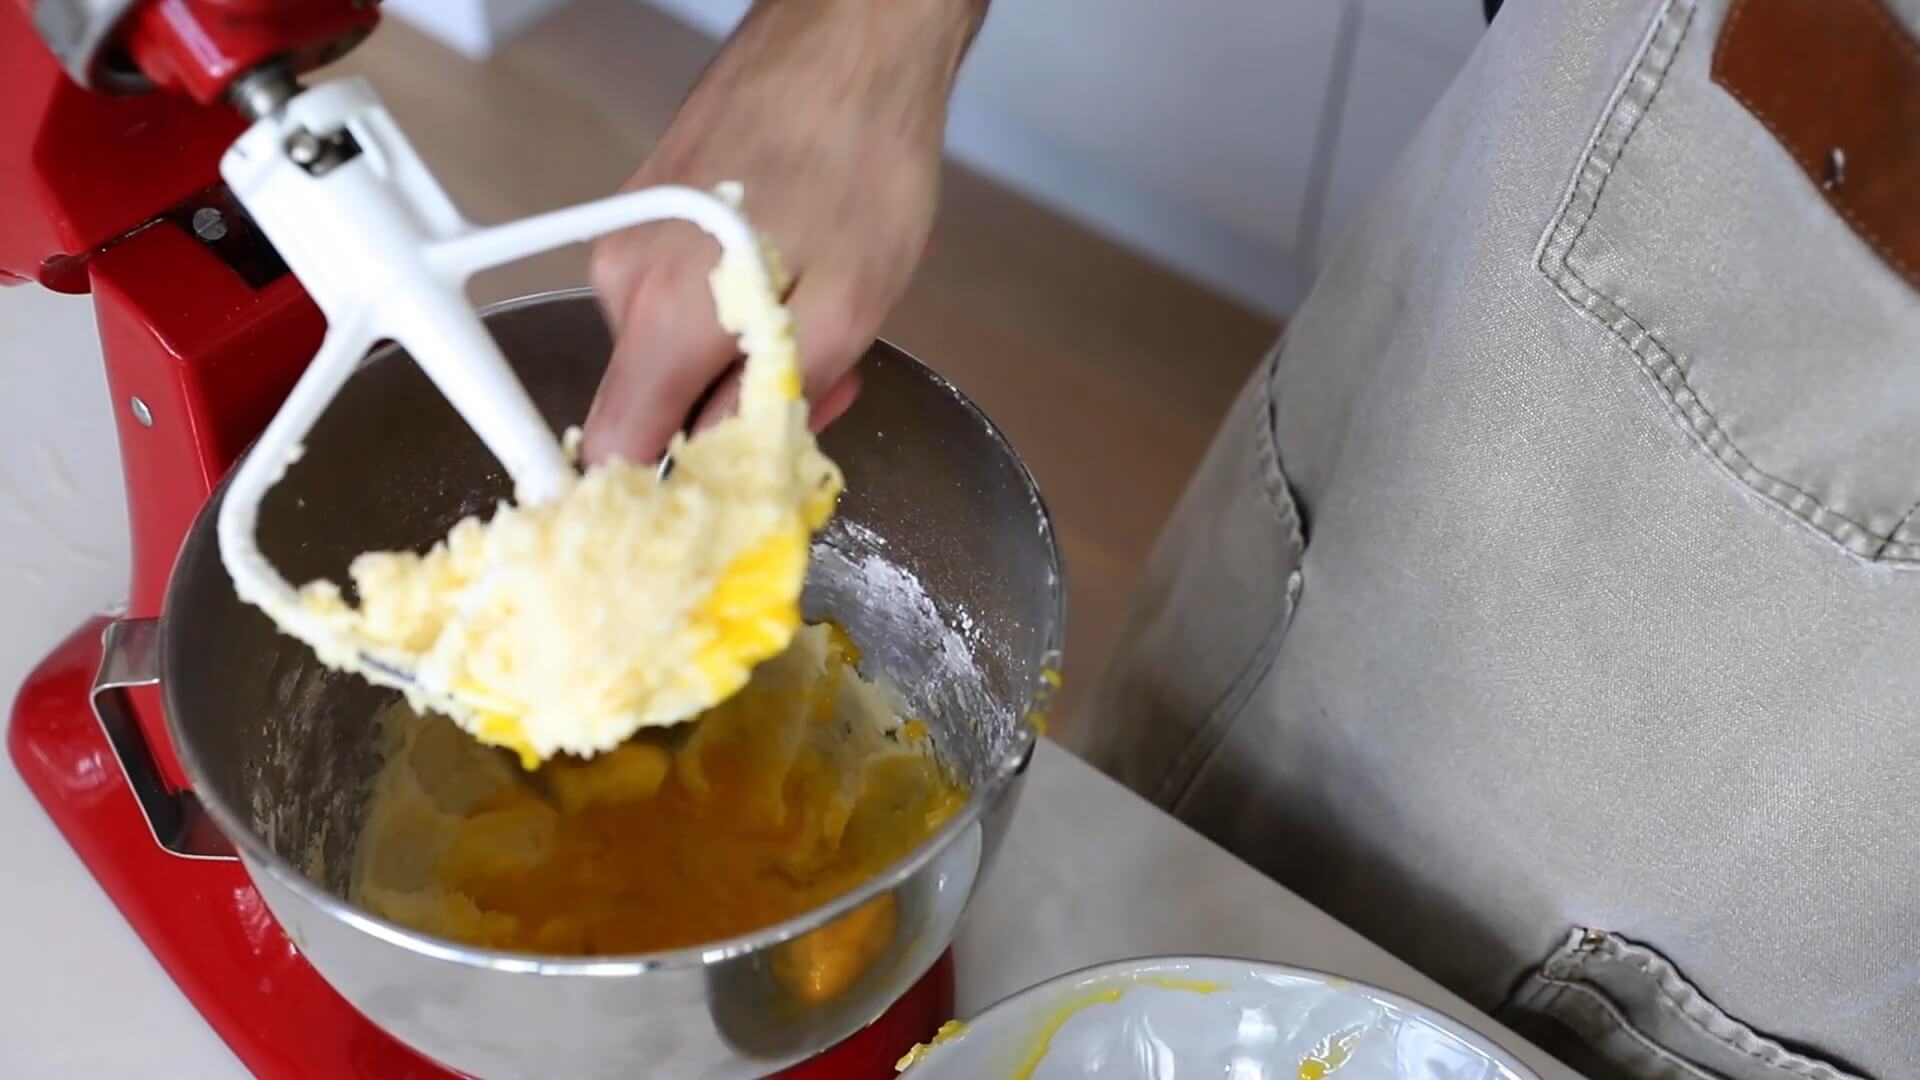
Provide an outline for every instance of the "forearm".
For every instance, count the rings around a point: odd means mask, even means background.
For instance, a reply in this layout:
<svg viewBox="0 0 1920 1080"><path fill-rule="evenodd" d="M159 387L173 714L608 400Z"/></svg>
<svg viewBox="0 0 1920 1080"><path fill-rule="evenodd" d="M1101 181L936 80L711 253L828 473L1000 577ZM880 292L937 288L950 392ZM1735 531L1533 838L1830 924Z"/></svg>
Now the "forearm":
<svg viewBox="0 0 1920 1080"><path fill-rule="evenodd" d="M800 344L803 384L816 426L830 422L851 403L860 383L855 368L924 255L938 205L948 101L963 59L983 20L990 0L759 0L711 63L627 186L743 184L754 226L777 247L794 283L789 303ZM586 460L655 461L711 386L700 424L732 411L737 345L712 317L707 282L713 259L710 241L693 230L640 228L608 236L596 243L589 270L617 331L613 360L586 426Z"/></svg>
<svg viewBox="0 0 1920 1080"><path fill-rule="evenodd" d="M991 0L758 0L727 44L709 77L725 78L777 57L806 65L822 87L844 94L847 105L884 104L903 122L944 121L945 107L962 61L984 21Z"/></svg>
<svg viewBox="0 0 1920 1080"><path fill-rule="evenodd" d="M950 90L962 62L985 19L991 0L864 0L864 5L873 9L869 17L880 20L901 49L903 63L923 63L929 74ZM761 0L765 2L794 2L790 0ZM863 6L857 2L846 7Z"/></svg>
<svg viewBox="0 0 1920 1080"><path fill-rule="evenodd" d="M985 19L991 0L756 0L741 28L745 32L763 21L784 16L794 17L785 29L831 27L835 33L855 32L877 44L894 44L911 59L926 63L931 71L951 79Z"/></svg>

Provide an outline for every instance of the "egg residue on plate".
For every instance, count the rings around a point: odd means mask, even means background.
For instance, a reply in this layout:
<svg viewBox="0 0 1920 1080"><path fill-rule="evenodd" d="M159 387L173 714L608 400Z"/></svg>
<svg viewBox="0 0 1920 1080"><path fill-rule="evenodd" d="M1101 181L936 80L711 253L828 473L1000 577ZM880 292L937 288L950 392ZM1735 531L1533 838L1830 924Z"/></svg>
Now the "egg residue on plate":
<svg viewBox="0 0 1920 1080"><path fill-rule="evenodd" d="M941 1025L929 1043L918 1043L896 1062L895 1068L896 1072L904 1072L920 1061L936 1047L958 1038L966 1032L967 1024L957 1020L949 1020Z"/></svg>
<svg viewBox="0 0 1920 1080"><path fill-rule="evenodd" d="M361 555L349 568L359 605L349 604L333 581L312 581L299 592L302 608L328 625L336 642L319 655L330 666L364 672L367 659L413 674L413 706L445 713L483 742L512 749L529 769L559 753L586 756L612 749L639 729L681 723L741 690L755 665L782 652L802 623L799 605L813 534L829 520L842 486L841 473L815 444L801 390L793 325L779 297L785 280L771 254L761 263L728 253L709 277L717 314L745 354L738 414L672 446L673 470L662 479L653 467L612 460L589 469L558 498L533 506L502 505L488 522L470 516L425 554L392 550ZM576 452L578 431L565 441Z"/></svg>
<svg viewBox="0 0 1920 1080"><path fill-rule="evenodd" d="M1030 1080L1051 1050L1054 1037L1068 1022L1092 1007L1119 1001L1131 990L1140 986L1150 986L1165 990L1208 995L1226 988L1220 983L1156 976L1133 976L1121 982L1092 989L1070 997L1053 1007L1039 1018L1011 1075L1010 1080ZM895 1071L903 1073L926 1058L937 1047L958 1038L967 1032L967 1024L950 1020L940 1028L931 1043L918 1044L896 1062Z"/></svg>

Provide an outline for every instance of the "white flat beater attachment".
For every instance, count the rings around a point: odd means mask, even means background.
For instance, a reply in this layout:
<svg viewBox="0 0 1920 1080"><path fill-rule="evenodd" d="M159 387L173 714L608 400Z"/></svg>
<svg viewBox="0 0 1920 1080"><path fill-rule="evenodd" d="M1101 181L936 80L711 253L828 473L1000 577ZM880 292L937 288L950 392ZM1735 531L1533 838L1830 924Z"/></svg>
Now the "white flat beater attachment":
<svg viewBox="0 0 1920 1080"><path fill-rule="evenodd" d="M463 219L364 79L345 79L295 93L241 136L222 159L222 176L321 309L329 325L323 344L298 383L229 483L216 523L221 554L241 599L262 608L281 628L325 657L357 656L356 668L370 681L444 700L455 698L450 687L423 687L402 660L370 653L301 605L298 594L258 549L255 536L260 500L302 453L302 440L376 341L392 339L405 348L504 466L523 506L548 501L567 491L573 468L465 295L464 285L478 271L649 221L677 218L691 221L764 272L761 250L745 219L722 198L689 187L660 187L627 193L497 226L478 227Z"/></svg>

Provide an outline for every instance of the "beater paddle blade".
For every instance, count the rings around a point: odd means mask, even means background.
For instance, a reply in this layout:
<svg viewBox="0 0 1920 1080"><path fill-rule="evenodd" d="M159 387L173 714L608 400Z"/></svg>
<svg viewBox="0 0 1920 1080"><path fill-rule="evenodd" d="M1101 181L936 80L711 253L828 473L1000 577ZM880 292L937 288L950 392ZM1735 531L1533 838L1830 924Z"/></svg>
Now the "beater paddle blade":
<svg viewBox="0 0 1920 1080"><path fill-rule="evenodd" d="M457 685L416 669L405 653L376 647L333 613L313 609L262 553L255 538L261 500L303 451L302 441L374 343L391 338L407 350L505 468L514 484L518 506L531 507L562 497L578 482L578 474L466 298L463 287L475 272L646 222L675 218L691 221L718 240L723 253L773 295L773 274L746 219L723 197L684 187L659 187L627 193L497 226L476 227L463 219L364 79L347 79L295 93L241 136L222 161L223 177L327 317L329 329L318 354L230 481L217 521L221 554L240 598L262 609L285 631L313 648L323 661L408 693L415 701L466 719L500 712L504 704L476 688Z"/></svg>

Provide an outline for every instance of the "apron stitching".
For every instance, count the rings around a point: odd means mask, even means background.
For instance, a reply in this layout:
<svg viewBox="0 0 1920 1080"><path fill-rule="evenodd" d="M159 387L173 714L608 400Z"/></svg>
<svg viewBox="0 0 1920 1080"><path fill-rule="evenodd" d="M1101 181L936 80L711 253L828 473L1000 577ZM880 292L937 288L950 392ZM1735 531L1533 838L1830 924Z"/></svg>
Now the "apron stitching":
<svg viewBox="0 0 1920 1080"><path fill-rule="evenodd" d="M1834 542L1849 554L1878 563L1910 563L1920 560L1920 544L1899 541L1897 527L1883 536L1793 484L1762 470L1737 446L1686 378L1687 360L1673 352L1619 302L1586 280L1570 260L1596 213L1607 182L1635 131L1651 108L1692 23L1693 3L1667 0L1648 31L1632 66L1609 100L1553 221L1549 224L1537 252L1536 267L1580 313L1598 323L1627 348L1664 398L1669 410L1717 464L1735 480Z"/></svg>
<svg viewBox="0 0 1920 1080"><path fill-rule="evenodd" d="M1806 1058L1752 1029L1712 1003L1698 988L1682 978L1672 963L1643 947L1630 944L1615 934L1606 934L1600 949L1600 957L1622 964L1651 980L1656 990L1698 1034L1767 1067L1812 1080L1859 1080L1832 1066ZM1557 956L1551 970L1578 973L1594 955ZM1542 977L1564 982L1564 977L1543 973Z"/></svg>
<svg viewBox="0 0 1920 1080"><path fill-rule="evenodd" d="M1615 104L1632 104L1635 112L1621 122L1624 127L1616 140L1609 138L1598 179L1593 182L1590 196L1583 195L1579 222L1558 261L1565 267L1595 215L1607 182L1644 118L1653 106L1671 68L1672 63L1692 24L1693 4L1688 3L1669 7L1656 31L1648 40L1646 52L1633 74L1636 84L1643 74L1652 80L1644 92ZM1597 160L1601 146L1595 145L1589 149L1589 160ZM1669 31L1673 35L1670 43L1661 41Z"/></svg>
<svg viewBox="0 0 1920 1080"><path fill-rule="evenodd" d="M1655 1042L1632 1024L1611 998L1586 983L1551 976L1542 972L1537 978L1557 991L1556 996L1570 994L1584 997L1601 1010L1612 1023L1614 1031L1627 1037L1649 1054L1701 1080L1721 1080L1697 1065Z"/></svg>
<svg viewBox="0 0 1920 1080"><path fill-rule="evenodd" d="M1687 0L1676 15L1676 0L1667 0L1646 32L1627 75L1617 85L1594 128L1562 200L1536 252L1536 266L1551 279L1550 262L1565 262L1565 255L1584 230L1597 205L1599 192L1632 131L1664 79L1672 58L1672 50L1654 51L1662 36L1678 21L1682 36L1693 11L1691 0ZM1632 116L1622 116L1622 105L1632 105ZM1653 85L1642 88L1642 75L1649 76ZM1614 146L1616 128L1626 127Z"/></svg>
<svg viewBox="0 0 1920 1080"><path fill-rule="evenodd" d="M1259 636L1245 664L1204 712L1200 724L1159 785L1155 801L1172 808L1184 800L1202 768L1224 742L1224 735L1252 690L1271 667L1277 655L1276 646L1290 622L1297 603L1292 589L1283 587L1283 599ZM1259 367L1259 392L1249 407L1259 409L1256 449L1257 463L1263 474L1262 490L1285 533L1294 572L1298 570L1305 544L1296 507L1279 460L1275 427L1278 418L1272 398L1272 383L1284 343L1284 337Z"/></svg>
<svg viewBox="0 0 1920 1080"><path fill-rule="evenodd" d="M1621 950L1619 958L1629 966L1653 979L1658 990L1699 1032L1760 1063L1795 1075L1823 1080L1839 1080L1844 1075L1830 1067L1806 1060L1741 1023L1708 1001L1699 989L1681 979L1670 963Z"/></svg>
<svg viewBox="0 0 1920 1080"><path fill-rule="evenodd" d="M1261 414L1256 448L1263 473L1263 487L1273 511L1283 526L1296 564L1304 549L1304 541L1297 507L1280 460L1277 442L1277 409L1273 399L1272 382L1276 375L1283 341L1272 350L1266 362L1261 365L1258 402Z"/></svg>
<svg viewBox="0 0 1920 1080"><path fill-rule="evenodd" d="M1900 535L1920 512L1920 502L1916 502L1895 524L1874 557L1879 559L1888 547L1894 546ZM1908 542L1900 542L1904 545Z"/></svg>
<svg viewBox="0 0 1920 1080"><path fill-rule="evenodd" d="M1644 372L1654 380L1672 414L1692 433L1711 458L1740 483L1821 533L1849 553L1872 562L1914 562L1920 545L1896 541L1893 530L1883 535L1826 504L1815 495L1758 467L1726 434L1714 415L1687 382L1683 367L1665 345L1614 300L1588 283L1570 263L1550 278L1577 307L1611 333L1635 357ZM1569 281L1589 295L1583 304L1567 286ZM1601 305L1618 317L1610 321L1602 317ZM1621 331L1620 323L1635 331L1632 337Z"/></svg>
<svg viewBox="0 0 1920 1080"><path fill-rule="evenodd" d="M1257 650L1216 704L1162 786L1162 802L1176 813L1194 789L1200 773L1226 743L1225 737L1255 688L1271 669L1278 656L1277 645L1289 623L1294 605L1288 601L1265 630Z"/></svg>

